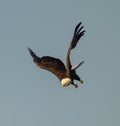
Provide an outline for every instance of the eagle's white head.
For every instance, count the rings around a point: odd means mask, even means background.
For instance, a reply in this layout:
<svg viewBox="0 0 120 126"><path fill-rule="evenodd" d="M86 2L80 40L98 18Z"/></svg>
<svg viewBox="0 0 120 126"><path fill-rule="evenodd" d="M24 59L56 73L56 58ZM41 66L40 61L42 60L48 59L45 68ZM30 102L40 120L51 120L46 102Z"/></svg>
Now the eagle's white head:
<svg viewBox="0 0 120 126"><path fill-rule="evenodd" d="M66 86L70 85L72 82L70 78L65 78L61 80L62 87L64 88ZM73 85L74 88L78 88L78 85L76 84Z"/></svg>
<svg viewBox="0 0 120 126"><path fill-rule="evenodd" d="M64 87L70 85L72 81L71 80L70 78L65 78L61 80L62 87Z"/></svg>

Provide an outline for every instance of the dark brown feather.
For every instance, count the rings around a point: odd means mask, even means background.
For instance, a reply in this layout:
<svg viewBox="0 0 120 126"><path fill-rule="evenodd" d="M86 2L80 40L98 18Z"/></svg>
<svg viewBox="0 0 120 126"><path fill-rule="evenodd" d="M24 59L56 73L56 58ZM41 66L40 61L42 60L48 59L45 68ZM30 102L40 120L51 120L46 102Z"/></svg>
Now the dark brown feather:
<svg viewBox="0 0 120 126"><path fill-rule="evenodd" d="M64 63L59 59L48 56L44 56L40 58L41 57L36 56L36 55L29 47L28 49L32 57L35 64L39 67L43 69L47 70L57 76L59 80L60 80L66 77L66 69Z"/></svg>
<svg viewBox="0 0 120 126"><path fill-rule="evenodd" d="M84 26L80 26L82 27L79 26L83 23L81 21L75 28L74 34L71 42L67 52L66 63L66 68L69 75L70 77L71 72L71 68L72 66L70 60L70 54L71 50L75 48L77 44L80 39L84 34L85 30L84 31L80 31L82 30Z"/></svg>
<svg viewBox="0 0 120 126"><path fill-rule="evenodd" d="M40 62L37 62L37 65L41 68L47 70L57 76L59 80L60 80L66 77L66 70L65 66L61 60L59 59L48 56L43 56L45 57L40 58Z"/></svg>

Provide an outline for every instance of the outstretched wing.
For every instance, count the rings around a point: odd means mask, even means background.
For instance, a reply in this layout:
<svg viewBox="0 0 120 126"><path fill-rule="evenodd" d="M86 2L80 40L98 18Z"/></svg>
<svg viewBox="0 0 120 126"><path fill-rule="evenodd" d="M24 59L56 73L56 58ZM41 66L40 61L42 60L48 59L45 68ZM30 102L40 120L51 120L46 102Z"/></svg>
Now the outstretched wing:
<svg viewBox="0 0 120 126"><path fill-rule="evenodd" d="M81 26L82 22L81 22L75 28L73 37L67 52L67 57L66 57L66 68L69 75L70 75L71 67L72 67L71 62L70 62L70 53L72 49L74 49L76 46L81 37L84 35L85 30L82 31L83 28L84 26ZM81 26L81 27L80 27Z"/></svg>
<svg viewBox="0 0 120 126"><path fill-rule="evenodd" d="M47 70L55 75L60 79L65 76L66 70L65 66L61 60L59 59L48 56L44 56L40 58L41 57L37 57L35 53L29 48L28 49L32 57L35 64L39 67L43 69Z"/></svg>

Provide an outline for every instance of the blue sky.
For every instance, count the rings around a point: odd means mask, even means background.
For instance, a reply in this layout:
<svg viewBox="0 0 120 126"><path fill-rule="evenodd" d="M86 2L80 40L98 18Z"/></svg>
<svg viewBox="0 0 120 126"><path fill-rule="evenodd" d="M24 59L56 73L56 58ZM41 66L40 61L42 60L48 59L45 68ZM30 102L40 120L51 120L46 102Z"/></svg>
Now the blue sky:
<svg viewBox="0 0 120 126"><path fill-rule="evenodd" d="M120 125L120 90L119 92L120 86L120 45L120 1L118 0L77 0L62 0L58 1L52 0L22 0L18 1L12 0L0 0L0 55L1 59L0 66L0 125L3 126L44 126L59 126L63 125L70 126L76 125L89 126L107 126ZM80 41L75 49L71 52L71 60L72 65L84 60L86 62L76 71L84 81L84 85L80 85L77 81L76 83L79 84L79 88L75 90L72 86L62 89L59 80L53 75L46 71L37 68L33 63L27 49L28 45L30 47L40 56L48 55L62 59L65 63L66 54L69 44L72 38L73 32L76 24L82 21L86 32L84 36Z"/></svg>

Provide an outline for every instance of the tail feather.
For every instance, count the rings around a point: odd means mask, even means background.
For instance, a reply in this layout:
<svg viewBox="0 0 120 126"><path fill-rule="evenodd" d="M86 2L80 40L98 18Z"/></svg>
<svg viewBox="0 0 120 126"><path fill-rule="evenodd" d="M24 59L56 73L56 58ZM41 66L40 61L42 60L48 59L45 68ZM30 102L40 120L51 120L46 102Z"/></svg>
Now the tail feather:
<svg viewBox="0 0 120 126"><path fill-rule="evenodd" d="M79 67L85 62L83 61L79 63L80 64L74 65L71 69L71 70L75 70Z"/></svg>

